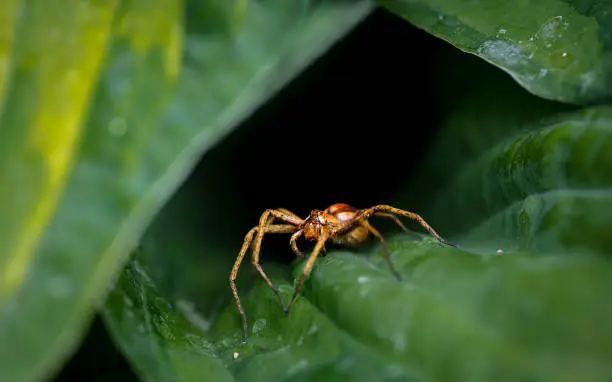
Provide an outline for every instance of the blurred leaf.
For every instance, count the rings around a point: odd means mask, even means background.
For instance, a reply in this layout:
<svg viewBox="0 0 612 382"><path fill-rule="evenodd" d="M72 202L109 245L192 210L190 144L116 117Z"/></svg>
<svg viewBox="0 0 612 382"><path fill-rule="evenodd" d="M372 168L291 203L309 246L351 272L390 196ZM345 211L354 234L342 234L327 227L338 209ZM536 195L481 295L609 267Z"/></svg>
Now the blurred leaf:
<svg viewBox="0 0 612 382"><path fill-rule="evenodd" d="M377 0L381 5L427 31L448 41L462 50L475 54L505 71L529 91L543 98L577 104L586 104L608 99L612 96L612 14L612 3L595 0L527 0L518 2L513 0L494 0L478 1L444 0L413 1L403 0Z"/></svg>
<svg viewBox="0 0 612 382"><path fill-rule="evenodd" d="M301 5L265 5L258 2L229 1L189 2L185 11L181 2L150 1L62 2L31 0L26 5L16 1L3 3L0 48L2 97L0 124L0 205L3 215L0 243L0 365L4 379L17 382L49 378L74 348L97 303L103 298L150 220L177 187L203 153L370 10L369 2L306 9ZM184 12L207 16L183 20Z"/></svg>

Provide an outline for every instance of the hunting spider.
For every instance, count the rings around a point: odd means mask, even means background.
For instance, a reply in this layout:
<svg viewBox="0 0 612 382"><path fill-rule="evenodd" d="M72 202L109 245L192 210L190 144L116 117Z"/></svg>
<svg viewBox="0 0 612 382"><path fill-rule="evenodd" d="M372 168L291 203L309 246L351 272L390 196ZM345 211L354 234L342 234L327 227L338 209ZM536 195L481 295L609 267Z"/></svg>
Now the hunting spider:
<svg viewBox="0 0 612 382"><path fill-rule="evenodd" d="M321 250L325 251L325 244L328 239L335 244L345 246L354 246L365 242L372 233L381 243L385 259L392 273L399 279L402 279L392 264L385 241L382 236L367 220L372 216L379 216L391 219L405 231L410 232L394 214L404 216L416 221L427 230L441 243L455 247L455 245L443 239L422 217L417 214L387 205L378 205L365 209L359 210L347 204L340 203L332 205L323 211L314 209L305 220L285 209L268 209L261 215L258 226L253 227L246 235L242 246L231 272L230 284L236 304L242 318L244 341L248 342L247 329L247 319L239 297L235 282L239 268L249 247L252 243L254 234L256 235L252 254L252 264L275 294L284 313L288 314L306 276L311 269ZM304 254L298 249L296 241L299 237L303 236L308 240L316 243L308 259L296 288L287 307L285 305L278 290L265 273L260 264L260 252L263 236L267 233L292 233L290 240L290 245L293 251L297 256L305 258ZM281 220L284 224L272 224L275 219Z"/></svg>

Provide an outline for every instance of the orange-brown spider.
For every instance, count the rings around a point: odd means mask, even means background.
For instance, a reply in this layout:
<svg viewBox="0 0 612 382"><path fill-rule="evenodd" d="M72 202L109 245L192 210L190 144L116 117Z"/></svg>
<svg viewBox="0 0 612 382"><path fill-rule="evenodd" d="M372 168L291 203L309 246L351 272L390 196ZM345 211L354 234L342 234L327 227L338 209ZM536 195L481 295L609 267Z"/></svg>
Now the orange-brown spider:
<svg viewBox="0 0 612 382"><path fill-rule="evenodd" d="M332 205L323 211L314 209L305 220L285 209L268 209L260 217L259 224L251 229L246 235L242 246L231 272L230 279L230 284L236 304L243 321L244 342L248 341L247 331L247 319L239 297L235 282L239 268L249 247L253 240L253 236L256 234L252 255L252 264L275 294L284 313L288 314L306 276L310 271L316 259L328 239L335 244L346 246L354 246L365 242L368 238L370 233L379 239L387 263L392 273L399 279L402 279L392 264L385 241L380 233L369 224L368 220L372 215L390 218L405 231L409 231L394 214L404 216L416 221L433 235L437 240L446 245L457 246L445 240L421 217L417 214L387 205L378 205L365 209L359 210L347 204L340 203ZM288 306L284 304L278 290L268 277L262 268L259 260L262 241L264 233L293 233L290 239L290 245L294 253L304 259L304 254L298 249L296 241L302 234L307 240L316 242L313 250L308 259ZM272 224L275 218L289 224Z"/></svg>

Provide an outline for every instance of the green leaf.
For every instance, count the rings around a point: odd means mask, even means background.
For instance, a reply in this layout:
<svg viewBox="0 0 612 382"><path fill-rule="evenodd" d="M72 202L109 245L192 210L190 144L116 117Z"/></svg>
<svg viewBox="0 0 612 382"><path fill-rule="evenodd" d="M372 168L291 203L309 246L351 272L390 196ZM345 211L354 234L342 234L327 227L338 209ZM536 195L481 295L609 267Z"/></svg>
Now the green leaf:
<svg viewBox="0 0 612 382"><path fill-rule="evenodd" d="M490 148L527 131L537 131L562 121L572 112L579 112L578 108L542 99L528 93L509 77L494 67L473 56L469 56L455 50L441 56L440 61L445 63L439 70L441 101L437 108L442 115L437 138L431 143L422 161L422 165L417 168L409 183L409 187L396 191L391 203L406 205L427 217L428 221L447 235L457 235L463 233L480 220L469 218L476 215L487 216L488 211L479 211L482 204L475 206L470 203L471 198L481 197L480 189L472 188L467 195L465 190L449 190L456 181L458 175L471 166ZM462 215L452 215L447 209L461 208L457 204L463 205ZM471 80L476 76L481 80L476 83ZM465 76L456 76L457 71L462 72Z"/></svg>
<svg viewBox="0 0 612 382"><path fill-rule="evenodd" d="M160 380L313 381L317 380L398 381L411 379L426 380L550 380L607 380L612 374L608 360L612 353L612 307L604 302L612 291L612 268L600 258L522 253L483 256L438 245L432 238L418 241L400 234L389 241L393 260L405 280L400 283L392 277L381 257L369 258L345 252L332 252L317 263L303 293L288 316L284 316L276 299L268 286L261 281L247 294L243 294L243 301L249 320L250 341L243 345L241 320L233 303L218 317L210 330L184 301L172 306L161 297L137 260L128 267L106 306L105 318L116 339L130 355L142 378ZM285 300L291 296L292 286L273 266L268 269Z"/></svg>
<svg viewBox="0 0 612 382"><path fill-rule="evenodd" d="M432 237L417 241L409 234L387 238L394 263L404 278L401 284L391 276L379 249L369 254L332 251L318 260L290 314L285 317L271 289L259 279L249 292L243 284L239 291L247 315L250 341L242 344L242 321L232 300L217 316L206 315L210 329L188 332L199 338L236 381L393 380L577 380L606 381L612 377L612 368L608 361L612 356L612 306L606 302L612 290L612 268L608 258L612 250L608 229L612 220L610 204L610 107L601 107L574 111L530 96L513 84L494 81L476 87L457 87L440 136L427 157L448 159L425 164L437 177L446 167L446 173L454 175L429 202L431 206L424 215L443 236L452 233L460 249L440 246ZM287 302L302 268L293 266L293 276L267 262L263 265ZM120 312L129 308L126 302L122 308L110 304L104 314L111 327L122 322ZM505 102L482 102L494 88L507 95ZM214 277L220 268L200 266L200 277ZM217 290L230 296L225 272ZM411 183L413 188L430 190L426 181ZM140 363L140 369L160 359L153 357ZM188 312L192 322L198 322L199 313ZM166 341L153 331L149 340ZM185 350L194 346L183 343Z"/></svg>
<svg viewBox="0 0 612 382"><path fill-rule="evenodd" d="M27 4L10 0L1 6L0 46L2 101L0 108L0 208L3 212L3 227L0 231L0 368L4 379L17 382L50 378L75 347L98 302L103 299L150 220L187 175L200 156L371 9L369 2L306 9L301 5L282 6L239 1L177 2L135 0L98 2L30 0ZM200 17L184 17L184 12Z"/></svg>
<svg viewBox="0 0 612 382"><path fill-rule="evenodd" d="M405 0L378 0L378 3L423 29L449 42L460 49L474 54L504 70L529 91L543 98L577 104L586 104L608 99L612 96L612 10L612 3L595 0L529 0L518 2L511 0L464 1L458 0L409 1Z"/></svg>
<svg viewBox="0 0 612 382"><path fill-rule="evenodd" d="M492 148L469 166L465 166L452 183L438 198L445 201L437 204L448 214L461 217L464 228L474 227L465 239L482 244L493 241L507 249L560 253L591 252L609 255L612 242L604 227L612 221L612 177L612 107L600 107L566 115L563 121L549 126L515 135Z"/></svg>
<svg viewBox="0 0 612 382"><path fill-rule="evenodd" d="M110 296L104 311L104 318L113 335L125 351L131 355L131 360L142 379L171 380L230 380L243 381L260 380L279 381L284 380L313 381L318 380L403 381L410 371L402 365L391 363L386 359L341 331L325 315L305 300L300 301L289 316L285 317L267 285L258 283L246 300L246 306L254 318L252 324L253 336L250 344L242 345L242 332L234 329L242 326L233 306L216 320L216 327L207 331L208 324L183 300L172 306L162 297L136 258L125 270L121 280ZM290 295L291 287L279 277L274 277L286 298ZM280 273L273 267L268 267L269 274Z"/></svg>
<svg viewBox="0 0 612 382"><path fill-rule="evenodd" d="M181 309L172 306L157 293L154 283L135 259L125 267L117 284L108 297L104 311L107 325L120 348L127 354L134 368L143 380L172 381L193 381L198 380L231 381L235 380L214 355L214 346L204 336L205 326L196 319L191 323L188 306Z"/></svg>
<svg viewBox="0 0 612 382"><path fill-rule="evenodd" d="M601 259L554 256L536 256L526 253L487 257L450 249L443 251L399 239L393 243L395 263L407 279L400 286L362 259L349 255L336 255L325 260L314 274L308 294L319 310L326 312L338 327L378 351L388 359L405 365L427 380L490 380L498 377L504 380L605 380L612 375L612 369L607 361L612 354L610 331L612 327L612 309L605 302L612 287L610 280L612 269Z"/></svg>
<svg viewBox="0 0 612 382"><path fill-rule="evenodd" d="M402 196L419 204L401 203L397 206L420 212L443 236L460 244L459 249L443 247L430 237L416 241L412 235L386 236L393 260L403 277L402 283L392 277L378 247L373 253L331 251L318 260L290 314L285 317L271 289L258 278L253 288L247 290L249 266L244 266L239 291L248 318L249 342L242 344L242 324L226 280L240 243L225 232L239 214L219 222L219 200L232 199L243 190L231 190L231 182L218 175L227 169L203 169L199 181L219 179L220 185L198 188L198 181L186 186L168 204L146 236L141 250L104 308L104 320L142 379L186 380L208 369L214 379L284 381L354 380L359 381L452 380L608 381L612 376L612 309L608 301L612 288L611 244L608 233L611 220L609 205L609 106L582 110L533 97L488 64L457 65L443 56L444 66L440 133L425 158L425 163ZM282 267L265 262L264 268L288 302L302 266ZM206 214L186 213L196 197ZM195 357L176 354L200 354L200 364Z"/></svg>

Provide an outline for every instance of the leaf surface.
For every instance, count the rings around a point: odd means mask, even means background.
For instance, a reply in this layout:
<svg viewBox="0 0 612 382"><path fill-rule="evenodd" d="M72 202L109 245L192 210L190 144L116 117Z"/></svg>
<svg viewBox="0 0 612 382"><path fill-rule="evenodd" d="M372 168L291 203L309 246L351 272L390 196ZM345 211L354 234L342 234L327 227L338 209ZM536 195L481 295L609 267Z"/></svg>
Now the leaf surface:
<svg viewBox="0 0 612 382"><path fill-rule="evenodd" d="M511 0L462 1L458 0L378 0L379 4L421 28L449 42L460 49L474 54L504 70L527 90L543 98L577 104L586 104L610 99L612 82L612 3L595 0L529 0L518 2Z"/></svg>

